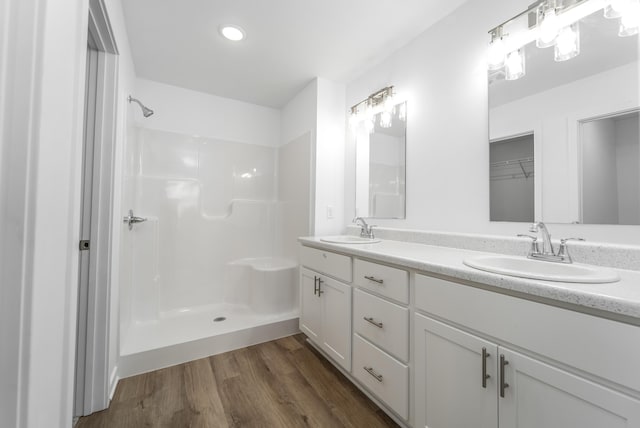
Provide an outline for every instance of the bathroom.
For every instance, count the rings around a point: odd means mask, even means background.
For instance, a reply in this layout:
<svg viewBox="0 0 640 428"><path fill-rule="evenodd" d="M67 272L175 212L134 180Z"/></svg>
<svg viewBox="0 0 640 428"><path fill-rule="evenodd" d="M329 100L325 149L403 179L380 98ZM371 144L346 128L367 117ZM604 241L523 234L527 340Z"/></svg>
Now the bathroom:
<svg viewBox="0 0 640 428"><path fill-rule="evenodd" d="M487 83L487 46L492 30L529 8L531 2L498 0L431 2L406 1L390 13L388 4L332 2L315 10L317 22L336 20L369 47L347 64L328 48L342 43L336 34L315 34L331 41L315 53L312 72L303 61L286 63L293 70L304 69L308 77L291 82L284 71L268 84L265 75L246 84L250 68L265 70L284 58L261 57L249 64L244 52L263 37L260 33L289 25L301 32L309 15L292 1L287 12L265 10L262 4L245 5L256 26L231 6L194 1L186 3L63 0L8 0L0 8L8 42L2 48L2 81L2 207L3 275L1 325L21 327L3 329L2 378L13 379L2 387L2 416L9 426L43 426L36 414L45 415L51 426L69 426L76 413L73 409L76 335L80 179L86 54L87 7L97 4L105 11L117 49L111 218L108 292L103 307L102 368L107 400L112 398L119 381L140 374L300 333L301 236L360 235L352 220L357 215L372 225L377 238L489 252L526 254L532 243L516 234L530 234L530 220L498 221L492 217L494 186L489 140L521 132L501 129L502 135L493 135L495 115L488 115L492 88ZM535 172L521 181L535 180L533 220L546 222L553 238L582 238L588 241L567 243L577 262L637 272L640 237L639 223L613 224L609 221L578 222L578 181L566 178L578 175L577 154L568 149L534 144ZM405 175L400 214L373 219L360 205L358 141L348 122L351 107L389 85L393 87L395 103L406 105ZM355 246L308 243L304 245L371 261L379 259ZM193 51L179 53L183 42L197 31L227 57L203 58L204 40L195 41ZM219 25L238 24L246 33L246 40L232 43L219 36ZM625 102L638 110L637 56ZM405 418L391 407L392 419L401 426L412 426L416 416ZM209 83L204 77L208 67L232 80ZM378 32L370 23L387 16L393 17L386 30ZM625 383L597 374L616 392ZM122 221L130 209L141 221L130 226ZM273 27L255 17L269 13L278 19ZM584 36L578 60L589 53L590 39ZM10 139L32 142L19 150L6 143ZM369 8L369 21L353 18L361 8ZM5 46L16 46L35 54L18 56ZM225 70L224 58L247 68ZM421 267L409 266L411 288ZM633 384L622 391L638 400L638 391ZM148 118L129 95L154 112ZM286 45L285 34L275 34L273 43ZM387 411L376 393L364 393ZM541 121L528 130L552 129ZM628 292L629 302L638 302L637 292ZM624 37L638 47L638 35ZM163 58L167 52L178 52L175 58Z"/></svg>

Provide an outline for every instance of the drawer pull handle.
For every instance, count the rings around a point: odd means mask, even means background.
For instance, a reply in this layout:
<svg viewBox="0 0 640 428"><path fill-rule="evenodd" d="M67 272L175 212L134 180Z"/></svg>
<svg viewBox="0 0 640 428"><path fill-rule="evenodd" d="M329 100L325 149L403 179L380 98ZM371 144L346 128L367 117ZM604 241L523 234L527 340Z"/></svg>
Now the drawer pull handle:
<svg viewBox="0 0 640 428"><path fill-rule="evenodd" d="M319 278L315 276L314 277L314 295L317 295L318 289L318 280Z"/></svg>
<svg viewBox="0 0 640 428"><path fill-rule="evenodd" d="M482 347L482 387L486 389L487 385L487 380L491 377L487 372L487 359L490 355L487 351L486 347Z"/></svg>
<svg viewBox="0 0 640 428"><path fill-rule="evenodd" d="M500 356L500 397L504 398L505 396L505 389L509 387L509 384L505 382L505 366L509 364L504 355L502 353Z"/></svg>
<svg viewBox="0 0 640 428"><path fill-rule="evenodd" d="M376 322L373 317L366 317L366 316L362 318L369 323L377 327L382 329L383 327L383 323L381 322Z"/></svg>
<svg viewBox="0 0 640 428"><path fill-rule="evenodd" d="M384 281L382 279L378 279L373 276L366 276L365 274L364 278L371 281L375 282L379 284L383 284Z"/></svg>
<svg viewBox="0 0 640 428"><path fill-rule="evenodd" d="M320 278L322 277L318 277L318 297L320 297L324 292L321 288L322 283L325 282Z"/></svg>
<svg viewBox="0 0 640 428"><path fill-rule="evenodd" d="M376 373L372 367L363 366L364 370L366 371L372 376L379 382L383 382L383 376L380 374Z"/></svg>

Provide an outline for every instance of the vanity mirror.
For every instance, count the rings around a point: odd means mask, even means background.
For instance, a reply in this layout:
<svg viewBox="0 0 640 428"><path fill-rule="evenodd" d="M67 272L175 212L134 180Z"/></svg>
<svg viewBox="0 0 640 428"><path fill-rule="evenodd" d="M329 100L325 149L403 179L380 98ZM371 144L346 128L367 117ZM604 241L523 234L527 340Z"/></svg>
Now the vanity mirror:
<svg viewBox="0 0 640 428"><path fill-rule="evenodd" d="M405 191L406 139L406 102L394 105L388 112L382 111L372 116L373 120L363 126L359 126L355 129L356 143L356 216L371 218L405 218Z"/></svg>
<svg viewBox="0 0 640 428"><path fill-rule="evenodd" d="M611 2L589 0L560 2L551 0L536 3L526 12L490 31L488 84L489 88L490 195L491 221L540 221L560 223L621 224L640 224L640 142L638 116L640 109L638 17L640 13L640 2L632 0L619 2L627 5L627 9L612 10Z"/></svg>

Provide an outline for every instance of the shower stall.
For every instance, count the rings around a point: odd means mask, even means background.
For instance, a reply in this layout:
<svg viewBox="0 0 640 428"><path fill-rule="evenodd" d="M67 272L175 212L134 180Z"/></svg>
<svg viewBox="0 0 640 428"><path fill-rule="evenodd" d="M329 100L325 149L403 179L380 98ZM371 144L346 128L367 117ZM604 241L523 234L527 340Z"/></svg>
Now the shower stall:
<svg viewBox="0 0 640 428"><path fill-rule="evenodd" d="M309 133L280 147L273 147L187 135L142 127L130 130L125 157L123 193L124 210L133 210L123 218L121 264L120 317L120 376L127 376L295 333L298 329L297 262L296 237L309 233L311 139ZM131 216L138 217L129 229Z"/></svg>

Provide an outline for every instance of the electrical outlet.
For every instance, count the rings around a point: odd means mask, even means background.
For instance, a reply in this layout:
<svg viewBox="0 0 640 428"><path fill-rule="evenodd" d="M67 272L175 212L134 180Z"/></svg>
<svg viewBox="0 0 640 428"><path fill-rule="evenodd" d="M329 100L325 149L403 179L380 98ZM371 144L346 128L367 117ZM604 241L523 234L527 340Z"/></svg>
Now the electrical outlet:
<svg viewBox="0 0 640 428"><path fill-rule="evenodd" d="M331 206L327 206L327 219L332 219L334 217L333 212L333 207Z"/></svg>

